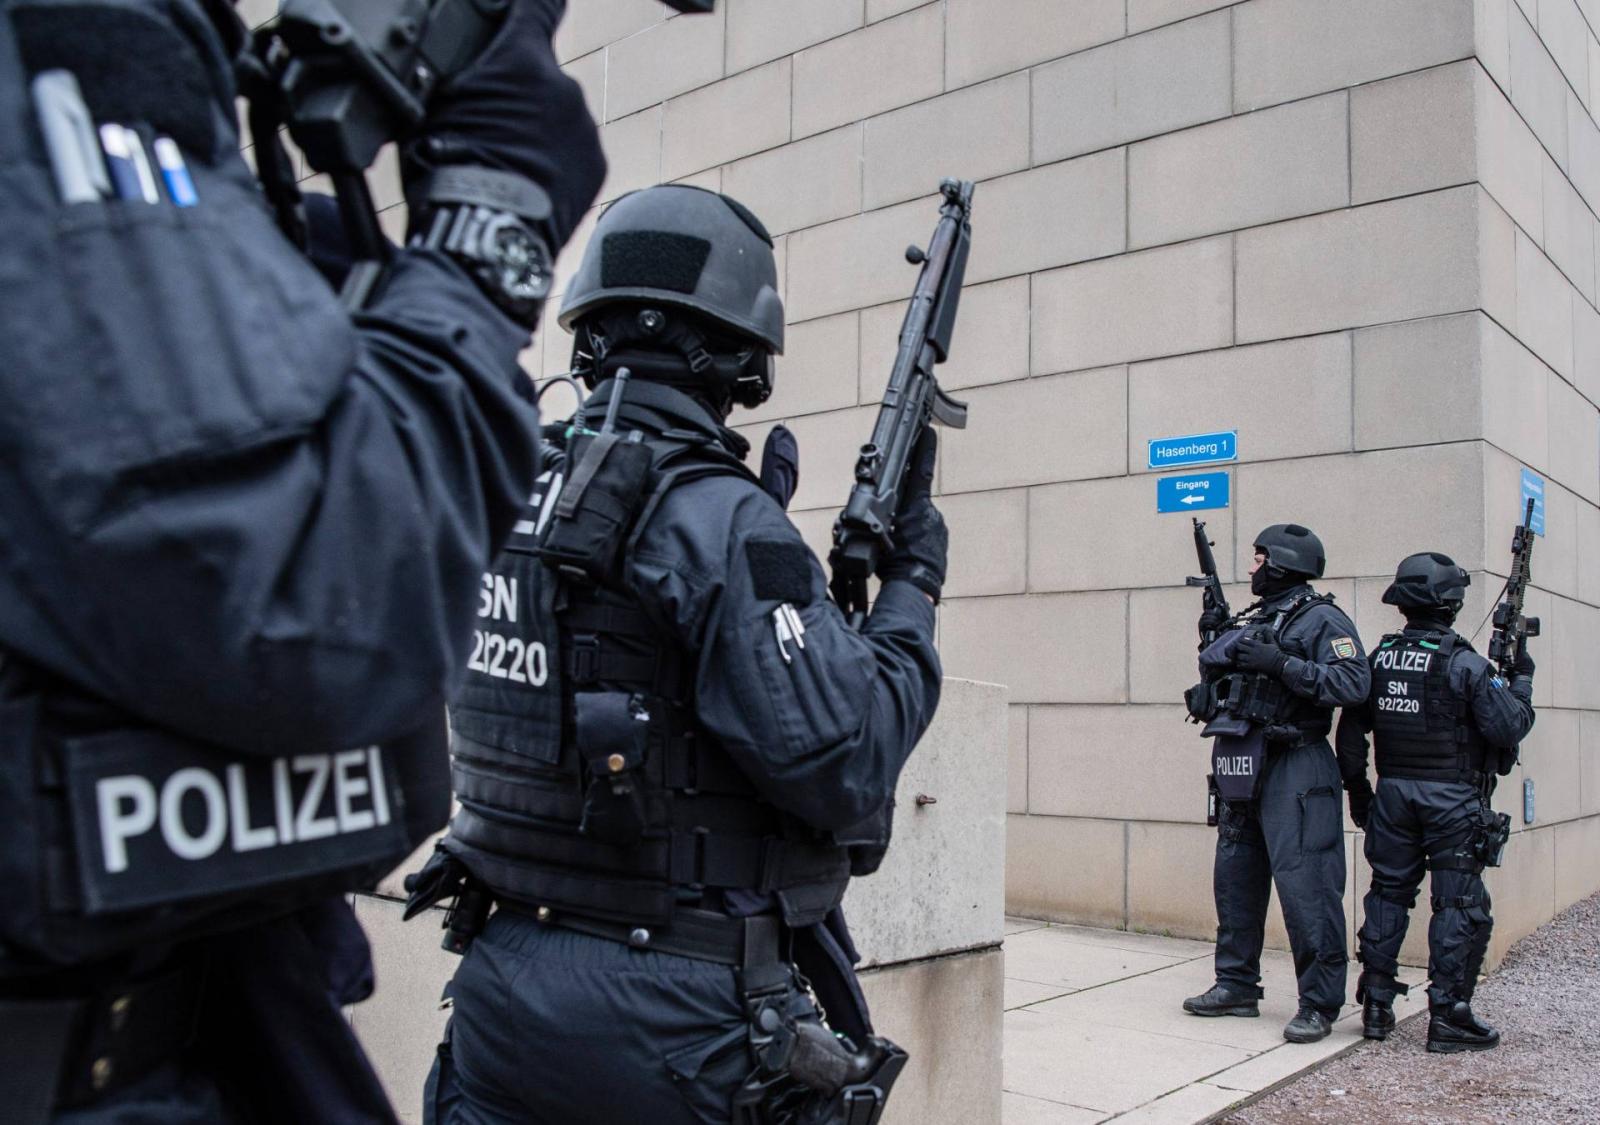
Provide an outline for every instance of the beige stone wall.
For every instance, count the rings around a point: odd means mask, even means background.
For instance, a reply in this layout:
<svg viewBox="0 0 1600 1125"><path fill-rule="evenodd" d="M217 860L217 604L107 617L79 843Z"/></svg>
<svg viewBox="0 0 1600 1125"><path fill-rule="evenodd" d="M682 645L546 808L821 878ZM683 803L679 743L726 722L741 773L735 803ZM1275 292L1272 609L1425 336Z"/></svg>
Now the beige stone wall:
<svg viewBox="0 0 1600 1125"><path fill-rule="evenodd" d="M1538 815L1492 878L1501 946L1600 882L1600 338L1595 253L1600 205L1600 0L807 0L724 0L713 17L674 17L652 0L574 1L558 45L602 124L612 169L604 197L666 179L726 190L754 208L775 231L791 328L776 395L745 429L757 443L777 419L797 432L804 462L795 520L821 549L884 380L912 273L899 252L931 231L939 176L977 179L973 262L945 385L971 401L972 427L945 438L939 485L954 544L940 637L948 671L1011 687L1008 904L1024 914L1209 935L1211 833L1202 825L1204 749L1176 702L1192 678L1194 593L1178 585L1194 565L1185 519L1156 515L1144 444L1152 437L1230 427L1241 435L1232 510L1209 513L1225 578L1243 580L1251 534L1268 522L1295 518L1318 529L1331 551L1328 582L1371 642L1398 622L1378 598L1396 560L1415 549L1445 549L1475 573L1474 627L1505 570L1522 464L1550 480L1549 536L1537 545L1540 725L1498 803L1519 813L1522 778L1537 782ZM565 370L569 340L549 330L530 360L535 376ZM1367 874L1351 833L1352 929ZM588 225L561 264L569 275Z"/></svg>
<svg viewBox="0 0 1600 1125"><path fill-rule="evenodd" d="M951 577L939 627L948 672L1010 686L1008 904L1019 913L1210 936L1210 832L1202 824L1204 748L1175 702L1191 679L1195 593L1178 585L1193 564L1185 519L1156 515L1144 444L1151 437L1226 428L1240 431L1233 509L1209 513L1225 578L1243 580L1251 535L1265 523L1294 518L1319 530L1331 553L1327 583L1371 643L1398 621L1378 600L1395 561L1415 549L1445 549L1475 573L1471 628L1504 574L1522 464L1549 481L1549 537L1539 540L1530 609L1543 615L1536 731L1497 799L1518 827L1504 868L1490 875L1499 921L1495 951L1600 883L1600 284L1600 0L720 0L715 16L675 16L654 0L571 0L557 49L600 122L612 168L602 200L665 179L719 188L750 204L775 231L790 325L776 396L744 427L756 443L780 419L800 437L804 467L794 518L821 550L885 378L912 273L900 251L931 231L939 176L977 179L974 255L945 385L972 403L972 427L945 440L938 483L953 539ZM552 325L524 357L534 377L565 371L571 340ZM391 234L404 225L391 159L373 177ZM1354 924L1368 873L1352 831L1349 904ZM592 214L557 267L563 285L592 227ZM1522 780L1536 781L1538 819L1521 825ZM252 23L271 12L274 0L245 0Z"/></svg>

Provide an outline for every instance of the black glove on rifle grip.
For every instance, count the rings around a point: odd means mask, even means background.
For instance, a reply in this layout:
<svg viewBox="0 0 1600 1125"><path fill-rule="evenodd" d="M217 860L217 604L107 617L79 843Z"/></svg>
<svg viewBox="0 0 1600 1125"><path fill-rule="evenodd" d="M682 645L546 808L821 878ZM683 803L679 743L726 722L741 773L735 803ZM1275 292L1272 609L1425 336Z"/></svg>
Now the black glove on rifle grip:
<svg viewBox="0 0 1600 1125"><path fill-rule="evenodd" d="M901 579L911 582L935 601L939 600L946 575L948 547L948 532L942 516L931 501L931 489L937 453L937 434L931 426L925 429L910 459L891 537L891 549L880 561L877 574L882 581Z"/></svg>

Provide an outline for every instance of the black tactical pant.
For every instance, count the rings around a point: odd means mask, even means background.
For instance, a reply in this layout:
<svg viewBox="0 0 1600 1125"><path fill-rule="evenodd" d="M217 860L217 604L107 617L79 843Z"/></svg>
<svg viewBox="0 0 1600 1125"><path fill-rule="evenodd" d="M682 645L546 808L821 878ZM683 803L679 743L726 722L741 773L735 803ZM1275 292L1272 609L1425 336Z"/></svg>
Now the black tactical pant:
<svg viewBox="0 0 1600 1125"><path fill-rule="evenodd" d="M1339 772L1329 744L1323 739L1268 753L1256 801L1222 805L1214 872L1214 892L1218 921L1216 980L1248 995L1260 996L1260 960L1271 887L1276 884L1294 959L1300 1001L1334 1018L1345 1001L1347 962L1344 904L1345 869Z"/></svg>
<svg viewBox="0 0 1600 1125"><path fill-rule="evenodd" d="M1479 787L1468 782L1381 777L1366 828L1365 853L1372 870L1372 883L1364 902L1364 920L1358 935L1361 962L1370 973L1381 974L1378 984L1368 978L1366 992L1374 999L1392 1001L1394 992L1387 982L1398 971L1398 956L1407 931L1409 909L1413 906L1426 869L1432 868L1431 892L1433 913L1429 931L1430 1002L1440 1003L1471 999L1491 934L1490 898L1481 876L1482 865L1473 858L1473 845L1487 802Z"/></svg>
<svg viewBox="0 0 1600 1125"><path fill-rule="evenodd" d="M497 910L463 958L452 983L453 1016L428 1085L423 1119L431 1125L672 1125L729 1122L734 1094L754 1068L747 1042L749 1030L732 967L658 952L639 951L617 942L540 924L526 915Z"/></svg>

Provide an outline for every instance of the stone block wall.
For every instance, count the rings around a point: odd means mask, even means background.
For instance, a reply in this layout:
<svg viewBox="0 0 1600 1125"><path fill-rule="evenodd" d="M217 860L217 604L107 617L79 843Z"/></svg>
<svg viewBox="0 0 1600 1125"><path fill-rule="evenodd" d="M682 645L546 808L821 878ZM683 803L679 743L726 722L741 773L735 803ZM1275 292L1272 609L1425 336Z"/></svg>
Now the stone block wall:
<svg viewBox="0 0 1600 1125"><path fill-rule="evenodd" d="M1520 815L1506 867L1493 875L1502 945L1600 882L1600 568L1600 316L1595 307L1600 200L1600 2L1582 0L948 0L932 2L725 0L714 17L676 17L650 1L573 5L559 47L602 118L613 169L604 196L674 178L727 191L755 209L776 233L790 325L776 396L743 427L756 444L781 419L799 436L804 461L795 521L821 550L882 387L912 277L900 251L931 231L939 176L977 179L972 263L945 384L971 403L971 428L943 436L939 488L952 531L952 573L939 629L948 672L1010 686L1008 905L1024 914L1208 936L1211 833L1203 826L1204 747L1177 704L1191 679L1196 595L1179 584L1193 566L1185 519L1156 514L1144 443L1169 434L1238 429L1233 509L1209 513L1225 579L1243 581L1253 533L1269 521L1305 521L1329 544L1328 582L1371 642L1398 622L1378 598L1396 561L1415 549L1445 549L1475 573L1471 629L1503 577L1523 464L1550 481L1549 533L1536 552L1540 724L1497 802ZM535 376L564 371L569 340L550 330L532 361ZM1538 818L1521 826L1522 778L1537 782ZM1352 832L1350 912L1367 874Z"/></svg>
<svg viewBox="0 0 1600 1125"><path fill-rule="evenodd" d="M714 16L677 16L653 0L571 0L557 48L600 122L612 168L601 201L664 179L724 190L751 206L774 231L790 330L775 397L742 427L756 443L780 419L798 435L804 464L793 516L821 550L885 380L912 275L901 252L933 229L935 184L945 174L977 179L973 255L945 385L972 403L970 429L944 435L938 488L952 532L951 576L939 628L948 673L1010 686L1008 902L1019 913L1210 936L1210 832L1202 825L1205 749L1177 706L1191 673L1197 595L1180 584L1194 566L1186 519L1156 515L1146 440L1221 428L1240 432L1232 509L1209 513L1224 579L1243 582L1255 530L1291 519L1315 527L1330 548L1328 582L1371 643L1399 621L1378 599L1397 559L1417 549L1444 549L1474 572L1471 630L1504 576L1523 465L1547 478L1549 531L1536 553L1540 725L1496 802L1520 815L1505 867L1492 875L1500 948L1600 882L1600 280L1600 0L721 0ZM552 324L524 357L534 378L566 370L571 340ZM592 213L557 267L563 287L592 227ZM1352 918L1367 873L1351 834ZM1537 819L1521 824L1522 780L1537 783ZM392 161L378 170L380 200L395 201Z"/></svg>

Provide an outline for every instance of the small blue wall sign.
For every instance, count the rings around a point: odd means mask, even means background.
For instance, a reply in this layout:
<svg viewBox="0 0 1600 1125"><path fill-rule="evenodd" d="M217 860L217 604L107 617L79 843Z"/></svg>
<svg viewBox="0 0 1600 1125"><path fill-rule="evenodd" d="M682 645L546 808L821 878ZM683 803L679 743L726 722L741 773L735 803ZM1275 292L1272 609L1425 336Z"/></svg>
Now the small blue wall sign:
<svg viewBox="0 0 1600 1125"><path fill-rule="evenodd" d="M1230 474L1225 471L1167 476L1157 479L1157 513L1172 513L1227 508L1230 502Z"/></svg>

